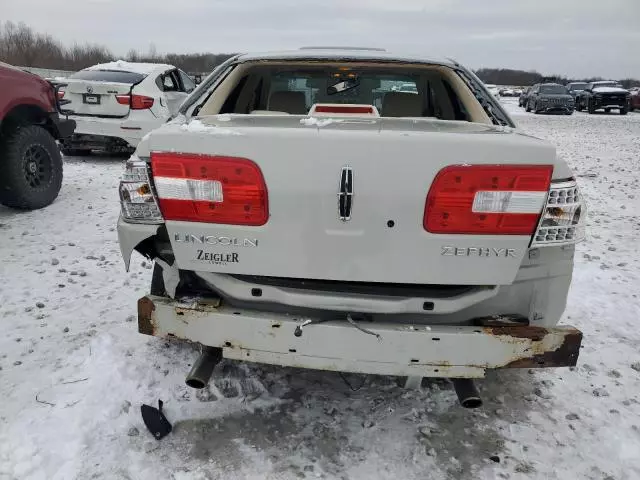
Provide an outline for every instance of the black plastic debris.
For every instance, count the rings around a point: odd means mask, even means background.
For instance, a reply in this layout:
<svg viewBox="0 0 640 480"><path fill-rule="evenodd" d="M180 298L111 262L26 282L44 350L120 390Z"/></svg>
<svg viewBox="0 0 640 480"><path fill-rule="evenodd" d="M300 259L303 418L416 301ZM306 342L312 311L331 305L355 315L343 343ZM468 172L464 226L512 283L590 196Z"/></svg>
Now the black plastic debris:
<svg viewBox="0 0 640 480"><path fill-rule="evenodd" d="M158 408L157 408L144 404L141 407L141 412L143 420L147 428L156 439L160 440L170 433L172 430L172 426L165 416L162 410L163 406L162 400L158 400Z"/></svg>

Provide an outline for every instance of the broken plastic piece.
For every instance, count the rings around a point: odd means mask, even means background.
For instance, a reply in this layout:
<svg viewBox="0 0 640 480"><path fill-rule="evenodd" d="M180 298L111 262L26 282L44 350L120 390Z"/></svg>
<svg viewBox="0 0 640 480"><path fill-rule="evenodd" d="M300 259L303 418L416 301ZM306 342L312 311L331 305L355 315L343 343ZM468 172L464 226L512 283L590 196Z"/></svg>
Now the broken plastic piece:
<svg viewBox="0 0 640 480"><path fill-rule="evenodd" d="M163 405L163 401L159 399L157 408L144 404L141 407L141 412L143 420L147 428L157 440L161 440L172 431L172 426L167 419L162 411Z"/></svg>

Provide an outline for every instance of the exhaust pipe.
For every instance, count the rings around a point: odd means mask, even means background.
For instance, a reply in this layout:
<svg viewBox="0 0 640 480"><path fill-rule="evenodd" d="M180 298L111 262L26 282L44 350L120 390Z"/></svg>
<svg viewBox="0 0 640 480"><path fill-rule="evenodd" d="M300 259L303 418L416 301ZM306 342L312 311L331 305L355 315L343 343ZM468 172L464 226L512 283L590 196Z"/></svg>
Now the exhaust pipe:
<svg viewBox="0 0 640 480"><path fill-rule="evenodd" d="M457 379L451 379L460 404L465 408L472 409L481 407L483 403L478 390L475 385L472 379L461 378Z"/></svg>
<svg viewBox="0 0 640 480"><path fill-rule="evenodd" d="M210 379L215 367L222 359L222 349L215 347L204 347L202 353L193 366L186 378L186 384L190 387L197 389L202 389L206 387Z"/></svg>

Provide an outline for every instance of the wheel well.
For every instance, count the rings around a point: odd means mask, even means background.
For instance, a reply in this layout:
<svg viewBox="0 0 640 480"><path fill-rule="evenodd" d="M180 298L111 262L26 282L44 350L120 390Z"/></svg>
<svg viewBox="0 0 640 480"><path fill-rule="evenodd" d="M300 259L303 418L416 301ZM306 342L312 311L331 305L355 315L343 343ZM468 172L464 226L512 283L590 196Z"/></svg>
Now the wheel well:
<svg viewBox="0 0 640 480"><path fill-rule="evenodd" d="M11 110L5 117L0 125L0 133L6 133L20 126L29 125L39 125L43 127L56 138L58 138L56 129L47 112L36 106L32 105L18 105Z"/></svg>

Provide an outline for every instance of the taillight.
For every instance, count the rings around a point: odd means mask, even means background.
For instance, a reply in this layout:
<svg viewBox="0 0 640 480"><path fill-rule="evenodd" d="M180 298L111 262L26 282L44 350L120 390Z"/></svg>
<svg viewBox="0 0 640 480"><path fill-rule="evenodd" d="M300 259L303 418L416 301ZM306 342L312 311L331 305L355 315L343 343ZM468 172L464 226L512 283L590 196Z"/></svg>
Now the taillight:
<svg viewBox="0 0 640 480"><path fill-rule="evenodd" d="M119 190L122 217L125 221L139 223L162 223L163 219L160 213L150 182L148 172L148 164L133 155L130 160L126 163L125 170L120 183Z"/></svg>
<svg viewBox="0 0 640 480"><path fill-rule="evenodd" d="M152 107L154 103L154 98L145 96L137 95L132 95L124 94L122 95L116 95L116 101L120 104L125 105L129 105L132 110L141 110L148 109Z"/></svg>
<svg viewBox="0 0 640 480"><path fill-rule="evenodd" d="M551 184L548 199L532 242L532 246L539 247L575 243L585 238L585 207L575 179Z"/></svg>
<svg viewBox="0 0 640 480"><path fill-rule="evenodd" d="M531 235L535 232L548 192L553 170L553 165L456 165L446 167L439 172L433 182L427 197L423 221L424 228L431 233L446 234L468 234Z"/></svg>
<svg viewBox="0 0 640 480"><path fill-rule="evenodd" d="M251 160L235 157L153 152L151 156L152 172L162 214L166 220L176 220L225 224L258 226L266 223L269 215L267 188L260 168Z"/></svg>
<svg viewBox="0 0 640 480"><path fill-rule="evenodd" d="M58 100L62 100L63 99L65 95L65 91L59 89L57 92L57 96Z"/></svg>

